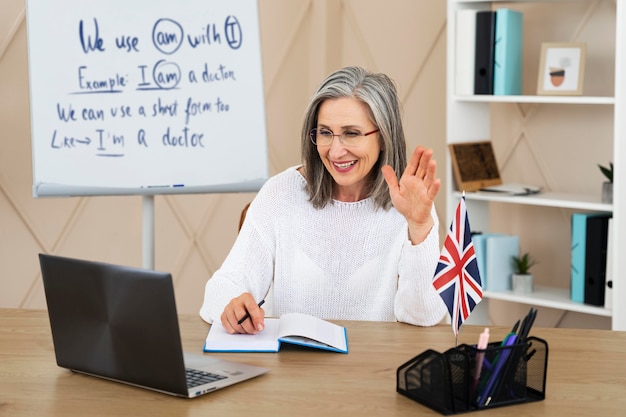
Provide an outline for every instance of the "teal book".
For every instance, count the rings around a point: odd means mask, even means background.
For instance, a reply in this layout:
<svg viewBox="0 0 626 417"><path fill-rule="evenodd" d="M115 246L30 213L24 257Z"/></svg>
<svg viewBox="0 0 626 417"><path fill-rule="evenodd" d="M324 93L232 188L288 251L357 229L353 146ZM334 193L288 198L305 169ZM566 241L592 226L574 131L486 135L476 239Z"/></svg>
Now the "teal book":
<svg viewBox="0 0 626 417"><path fill-rule="evenodd" d="M522 67L523 45L523 16L521 12L505 8L496 9L495 38L493 80L494 95L522 95Z"/></svg>
<svg viewBox="0 0 626 417"><path fill-rule="evenodd" d="M512 260L512 256L519 256L519 237L514 235L495 235L489 236L486 240L486 265L487 285L482 287L488 291L499 292L511 290L511 278L514 271Z"/></svg>
<svg viewBox="0 0 626 417"><path fill-rule="evenodd" d="M500 236L503 234L485 233L480 234L476 234L472 236L474 247L475 254L480 275L481 279L482 288L486 290L488 280L486 268L486 242L489 237L494 236Z"/></svg>
<svg viewBox="0 0 626 417"><path fill-rule="evenodd" d="M586 236L586 228L588 213L573 213L571 219L571 260L570 297L573 302L584 303L585 262Z"/></svg>

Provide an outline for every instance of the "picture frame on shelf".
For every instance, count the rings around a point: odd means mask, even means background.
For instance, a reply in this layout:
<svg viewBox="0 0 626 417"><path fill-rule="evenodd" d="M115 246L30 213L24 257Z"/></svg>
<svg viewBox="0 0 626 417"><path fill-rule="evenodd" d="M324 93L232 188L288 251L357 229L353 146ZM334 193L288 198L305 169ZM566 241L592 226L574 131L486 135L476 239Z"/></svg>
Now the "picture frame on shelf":
<svg viewBox="0 0 626 417"><path fill-rule="evenodd" d="M541 44L541 53L540 60L537 93L539 95L583 95L583 87L586 53L586 44L579 42L547 42Z"/></svg>
<svg viewBox="0 0 626 417"><path fill-rule="evenodd" d="M457 143L449 144L449 148L454 176L458 190L467 192L476 191L482 188L490 186L501 185L502 181L492 145L491 141L480 141L476 142Z"/></svg>

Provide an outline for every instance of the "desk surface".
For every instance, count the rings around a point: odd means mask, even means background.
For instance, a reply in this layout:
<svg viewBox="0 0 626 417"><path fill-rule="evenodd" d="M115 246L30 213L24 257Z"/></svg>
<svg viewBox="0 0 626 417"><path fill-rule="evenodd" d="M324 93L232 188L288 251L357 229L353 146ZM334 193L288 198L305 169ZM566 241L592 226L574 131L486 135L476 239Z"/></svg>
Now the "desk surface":
<svg viewBox="0 0 626 417"><path fill-rule="evenodd" d="M359 322L337 322L347 327L350 351L348 355L314 350L287 349L277 353L218 353L211 355L271 368L271 373L195 399L182 399L67 371L56 365L46 311L0 309L0 416L22 417L147 416L154 417L207 416L335 416L378 415L387 416L414 415L427 416L440 414L396 393L396 369L403 363L429 348L443 352L455 342L450 327L442 325L431 328L423 328L397 323ZM480 415L489 416L517 415L522 416L622 416L626 407L626 333L600 330L535 329L532 334L549 342L549 355L546 396L544 401L480 411ZM200 352L209 326L194 316L182 316L180 320L184 349L193 352ZM482 328L465 325L458 343L475 343ZM509 329L491 328L492 340L501 340Z"/></svg>

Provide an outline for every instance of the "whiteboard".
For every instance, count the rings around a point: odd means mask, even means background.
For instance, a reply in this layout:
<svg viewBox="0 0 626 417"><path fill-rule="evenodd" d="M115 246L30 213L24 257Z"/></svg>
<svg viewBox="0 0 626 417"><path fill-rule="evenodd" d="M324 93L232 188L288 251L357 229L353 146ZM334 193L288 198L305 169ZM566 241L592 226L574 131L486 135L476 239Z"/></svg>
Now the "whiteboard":
<svg viewBox="0 0 626 417"><path fill-rule="evenodd" d="M109 195L257 191L268 177L268 163L257 0L105 0L27 0L27 19L34 196Z"/></svg>

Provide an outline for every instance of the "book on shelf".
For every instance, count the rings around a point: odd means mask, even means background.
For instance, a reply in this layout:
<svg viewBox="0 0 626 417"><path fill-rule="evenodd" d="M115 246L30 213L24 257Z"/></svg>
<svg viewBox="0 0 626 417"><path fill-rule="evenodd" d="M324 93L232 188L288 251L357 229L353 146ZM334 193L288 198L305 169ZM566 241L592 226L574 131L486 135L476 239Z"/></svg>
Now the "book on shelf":
<svg viewBox="0 0 626 417"><path fill-rule="evenodd" d="M495 11L477 11L476 16L475 47L474 94L493 94L493 79L495 36Z"/></svg>
<svg viewBox="0 0 626 417"><path fill-rule="evenodd" d="M489 237L494 236L500 236L503 234L489 233L477 233L472 235L476 259L481 279L482 288L487 289L487 285L488 280L486 268L486 242Z"/></svg>
<svg viewBox="0 0 626 417"><path fill-rule="evenodd" d="M514 271L512 259L513 256L519 256L519 237L515 235L497 235L487 238L486 243L486 267L487 283L486 290L495 292L508 291L512 289L511 281Z"/></svg>
<svg viewBox="0 0 626 417"><path fill-rule="evenodd" d="M475 55L476 10L468 9L456 10L456 39L455 60L456 64L455 77L455 90L457 95L474 95L474 77Z"/></svg>
<svg viewBox="0 0 626 417"><path fill-rule="evenodd" d="M613 305L613 290L612 292L613 283L613 219L609 217L608 224L607 250L606 263L606 281L604 301L604 307L608 309L612 309Z"/></svg>
<svg viewBox="0 0 626 417"><path fill-rule="evenodd" d="M483 233L479 234L474 234L472 238L483 289L489 291L506 291L511 289L511 278L514 271L512 260L512 256L519 256L519 237L514 235L510 235L499 233Z"/></svg>
<svg viewBox="0 0 626 417"><path fill-rule="evenodd" d="M608 220L612 215L609 213L594 212L596 213L573 213L571 219L571 260L570 297L572 301L600 306L604 304L604 291L606 277L608 230Z"/></svg>
<svg viewBox="0 0 626 417"><path fill-rule="evenodd" d="M484 187L479 190L480 191L491 192L502 195L515 196L526 196L531 195L538 194L542 191L542 187L533 185L526 184L510 183L505 183L497 185Z"/></svg>
<svg viewBox="0 0 626 417"><path fill-rule="evenodd" d="M473 63L473 94L514 95L522 95L523 26L523 13L507 8L500 8L496 10L460 10L456 12L457 20L456 31L456 92L459 96L467 93L467 84L468 64ZM474 40L473 57L467 56L473 51L467 44ZM472 33L471 16L475 16L474 21L474 29Z"/></svg>
<svg viewBox="0 0 626 417"><path fill-rule="evenodd" d="M603 306L605 293L606 279L607 253L608 229L608 222L611 215L602 215L598 216L592 216L587 219L586 248L585 259L584 303L596 306Z"/></svg>
<svg viewBox="0 0 626 417"><path fill-rule="evenodd" d="M571 219L571 258L570 297L573 302L584 303L584 282L585 260L586 230L586 219L589 213L573 213Z"/></svg>
<svg viewBox="0 0 626 417"><path fill-rule="evenodd" d="M523 20L523 16L521 12L505 8L496 9L495 37L493 81L493 95L522 95L522 79L523 35L522 26Z"/></svg>
<svg viewBox="0 0 626 417"><path fill-rule="evenodd" d="M307 314L299 313L287 313L278 318L266 317L264 321L265 326L264 330L254 335L246 334L229 334L219 322L214 322L208 332L203 350L207 352L279 352L281 343L285 343L342 353L348 353L348 344L346 328Z"/></svg>

